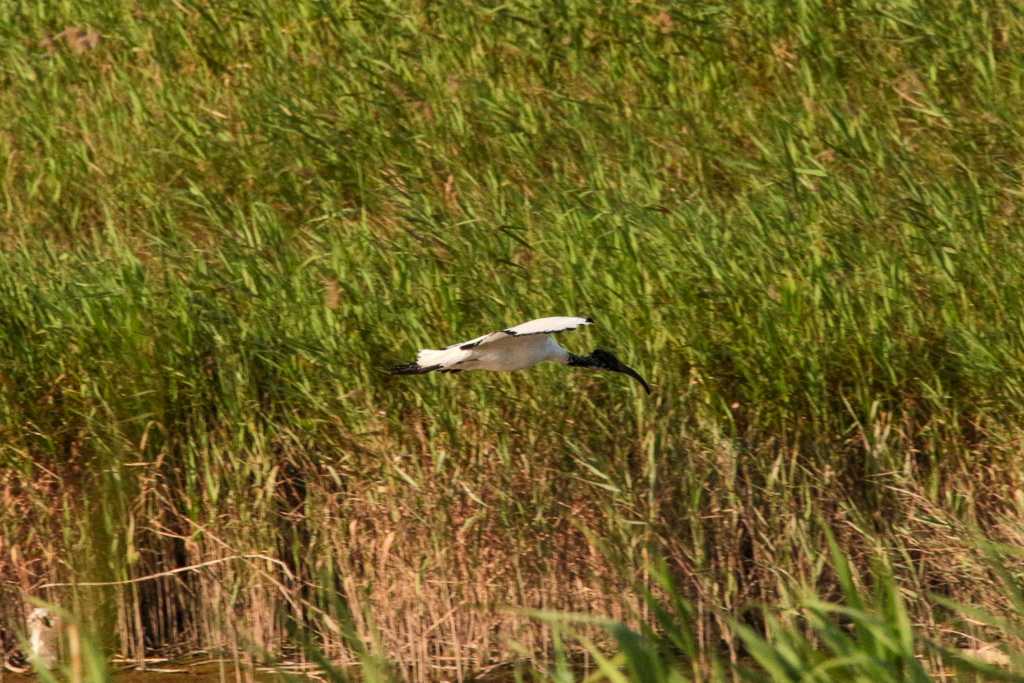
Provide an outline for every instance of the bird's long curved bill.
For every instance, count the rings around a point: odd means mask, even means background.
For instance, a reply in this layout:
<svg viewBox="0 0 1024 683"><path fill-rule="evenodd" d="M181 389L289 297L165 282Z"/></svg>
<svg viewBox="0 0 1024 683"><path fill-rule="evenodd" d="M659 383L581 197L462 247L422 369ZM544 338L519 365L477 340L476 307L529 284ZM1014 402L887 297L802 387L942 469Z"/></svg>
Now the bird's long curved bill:
<svg viewBox="0 0 1024 683"><path fill-rule="evenodd" d="M651 393L651 389L647 382L643 379L641 375L633 369L623 364L618 370L618 371L628 375L636 379L644 388L649 395Z"/></svg>

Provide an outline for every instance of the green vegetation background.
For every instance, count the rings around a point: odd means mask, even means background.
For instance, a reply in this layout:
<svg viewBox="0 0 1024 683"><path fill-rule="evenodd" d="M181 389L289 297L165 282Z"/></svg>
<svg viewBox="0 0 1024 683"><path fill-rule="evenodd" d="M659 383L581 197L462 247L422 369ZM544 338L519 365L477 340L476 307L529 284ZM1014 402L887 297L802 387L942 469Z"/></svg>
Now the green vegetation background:
<svg viewBox="0 0 1024 683"><path fill-rule="evenodd" d="M324 585L342 587L358 613L373 611L394 656L426 663L452 654L466 666L499 658L510 633L537 650L545 640L498 607L512 604L628 615L651 552L665 557L698 609L704 646L718 648L719 614L784 600L794 585L837 589L823 560L827 525L856 563L883 546L917 618L935 624L926 591L983 602L989 587L967 530L975 525L1004 540L1016 538L1022 509L1019 429L1024 407L1024 181L1024 16L1016 3L907 1L378 3L97 1L0 4L0 576L8 586L39 593L44 583L124 580L220 558L210 569L137 584L69 591L85 605L114 598L94 619L110 624L112 647L136 653L182 641L211 648L241 637L274 647L292 614L321 629ZM650 399L624 378L548 367L517 373L391 379L380 370L416 352L535 317L591 314L599 324L562 340L576 352L609 347L656 385Z"/></svg>

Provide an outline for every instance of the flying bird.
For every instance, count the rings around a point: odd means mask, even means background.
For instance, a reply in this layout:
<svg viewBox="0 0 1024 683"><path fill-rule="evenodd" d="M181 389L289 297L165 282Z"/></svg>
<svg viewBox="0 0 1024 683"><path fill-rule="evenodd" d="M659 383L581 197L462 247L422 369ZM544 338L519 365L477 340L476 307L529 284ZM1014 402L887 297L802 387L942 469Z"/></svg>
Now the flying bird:
<svg viewBox="0 0 1024 683"><path fill-rule="evenodd" d="M588 355L578 356L569 352L554 339L554 334L575 329L594 323L591 318L557 316L537 319L449 346L443 349L421 349L415 362L397 366L391 369L391 373L399 375L437 372L457 372L473 370L511 371L529 368L544 361L555 361L574 367L589 368L624 373L639 381L648 394L652 391L646 381L634 370L624 364L609 351L597 349Z"/></svg>

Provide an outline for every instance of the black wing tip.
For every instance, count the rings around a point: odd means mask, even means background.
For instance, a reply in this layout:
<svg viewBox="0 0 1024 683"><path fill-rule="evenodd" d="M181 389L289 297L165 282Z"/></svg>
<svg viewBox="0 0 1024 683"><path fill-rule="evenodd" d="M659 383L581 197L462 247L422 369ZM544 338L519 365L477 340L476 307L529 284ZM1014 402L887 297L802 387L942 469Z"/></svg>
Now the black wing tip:
<svg viewBox="0 0 1024 683"><path fill-rule="evenodd" d="M507 329L503 330L503 333L506 334L510 336L518 336L519 333L511 329Z"/></svg>
<svg viewBox="0 0 1024 683"><path fill-rule="evenodd" d="M585 324L594 324L595 320L591 317L586 317L584 323Z"/></svg>

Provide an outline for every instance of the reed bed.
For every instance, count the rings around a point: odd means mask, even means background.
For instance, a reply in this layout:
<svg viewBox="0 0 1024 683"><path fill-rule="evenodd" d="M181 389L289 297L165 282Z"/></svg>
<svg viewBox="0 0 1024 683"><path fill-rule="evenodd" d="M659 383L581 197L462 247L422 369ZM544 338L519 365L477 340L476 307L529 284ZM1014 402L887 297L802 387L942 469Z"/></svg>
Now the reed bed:
<svg viewBox="0 0 1024 683"><path fill-rule="evenodd" d="M368 661L358 642L412 679L464 679L504 662L592 667L629 642L591 623L568 655L550 613L596 613L657 638L663 573L689 609L694 677L755 660L770 672L765 645L785 620L792 656L805 664L823 641L807 591L830 604L850 600L849 586L882 591L879 628L917 634L901 652L938 676L946 659L924 645L1018 647L1019 631L991 628L951 603L1018 620L1019 556L990 561L986 543L1022 544L1024 376L1022 193L1024 18L1015 2L658 2L370 3L99 0L93 3L10 2L0 5L0 632L17 631L26 595L61 604L95 636L96 647L143 664L148 656L202 652L254 661L321 656L338 663ZM606 345L657 385L651 398L615 378L544 366L527 374L392 378L382 370L417 350L547 314L593 315L598 325L563 339L575 351Z"/></svg>

